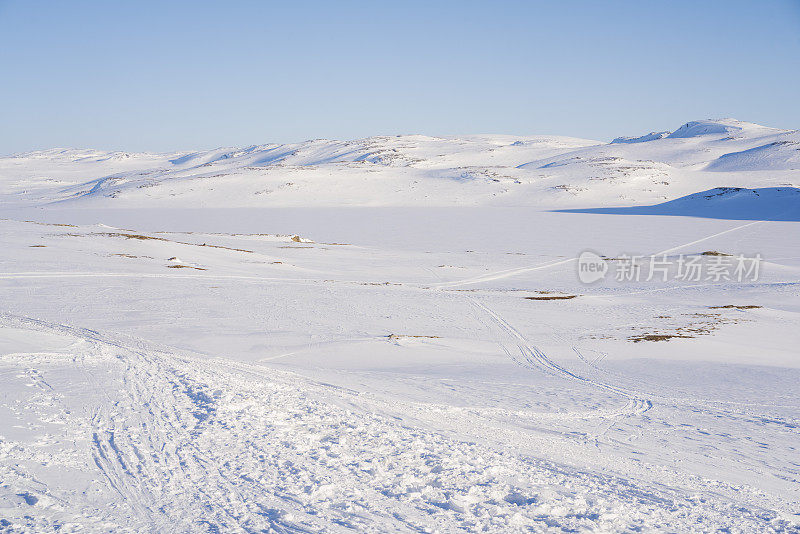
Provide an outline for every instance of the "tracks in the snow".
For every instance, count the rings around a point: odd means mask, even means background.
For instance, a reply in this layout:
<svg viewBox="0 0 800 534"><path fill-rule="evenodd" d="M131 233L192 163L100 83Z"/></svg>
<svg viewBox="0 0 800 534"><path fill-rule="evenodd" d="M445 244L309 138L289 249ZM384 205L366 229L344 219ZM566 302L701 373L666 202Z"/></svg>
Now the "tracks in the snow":
<svg viewBox="0 0 800 534"><path fill-rule="evenodd" d="M712 496L700 502L667 485L573 468L513 453L517 440L501 448L450 437L441 425L433 430L409 424L414 408L396 403L397 417L381 415L386 409L378 398L364 399L358 393L314 382L286 372L239 363L197 359L164 352L139 340L16 318L16 325L59 332L83 339L87 357L65 360L63 368L83 367L90 391L76 399L88 406L88 425L75 424L73 436L88 434L87 449L96 464L96 481L106 488L104 505L98 509L96 498L74 493L70 507L92 509L90 514L139 532L270 532L485 531L494 532L558 530L657 530L665 525L687 531L705 517L749 531L764 530L763 510L754 505L730 510L726 501ZM571 380L583 380L538 351L496 313L483 310L520 347L520 361ZM642 412L648 407L645 400L632 397L617 415ZM448 411L460 425L476 423L453 410ZM57 391L63 380L48 381ZM44 372L57 377L58 366ZM597 514L597 510L614 510L614 514ZM58 480L51 489L58 494Z"/></svg>
<svg viewBox="0 0 800 534"><path fill-rule="evenodd" d="M518 364L529 369L541 370L552 375L583 383L596 388L607 391L625 398L627 402L618 415L623 416L641 415L652 408L652 401L643 397L639 393L604 382L577 374L560 365L547 356L543 351L529 342L522 333L496 312L483 303L472 297L468 297L471 303L488 317L517 346L518 354L513 353L504 342L500 341L501 346L507 355Z"/></svg>

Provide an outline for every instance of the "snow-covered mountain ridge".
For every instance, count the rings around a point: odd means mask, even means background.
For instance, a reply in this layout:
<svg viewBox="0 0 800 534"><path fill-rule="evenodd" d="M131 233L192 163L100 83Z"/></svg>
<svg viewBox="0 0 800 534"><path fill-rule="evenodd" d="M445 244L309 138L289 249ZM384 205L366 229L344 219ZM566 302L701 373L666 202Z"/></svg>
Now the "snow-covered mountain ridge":
<svg viewBox="0 0 800 534"><path fill-rule="evenodd" d="M261 206L366 206L519 205L569 207L614 206L661 202L715 187L800 187L800 133L795 130L781 130L730 119L691 121L671 132L656 132L637 137L619 137L610 143L560 136L477 135L454 137L432 137L416 135L374 137L349 141L313 140L290 144L273 144L165 154L113 152L79 149L50 149L0 158L0 201L11 206L64 202L103 206L212 206L216 207Z"/></svg>

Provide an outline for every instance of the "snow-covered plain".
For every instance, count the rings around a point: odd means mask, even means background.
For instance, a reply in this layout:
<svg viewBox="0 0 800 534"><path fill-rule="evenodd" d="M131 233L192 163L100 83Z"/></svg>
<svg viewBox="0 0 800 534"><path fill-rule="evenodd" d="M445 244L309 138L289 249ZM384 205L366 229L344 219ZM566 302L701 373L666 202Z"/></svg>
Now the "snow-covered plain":
<svg viewBox="0 0 800 534"><path fill-rule="evenodd" d="M376 532L531 531L800 532L800 255L800 134L727 119L691 122L673 131L621 138L609 143L551 136L387 137L169 154L127 154L80 150L50 150L0 159L0 532ZM612 276L588 286L577 279L575 258L587 248L603 254L612 265L624 254L686 256L710 263L723 254L762 254L759 280L617 282Z"/></svg>

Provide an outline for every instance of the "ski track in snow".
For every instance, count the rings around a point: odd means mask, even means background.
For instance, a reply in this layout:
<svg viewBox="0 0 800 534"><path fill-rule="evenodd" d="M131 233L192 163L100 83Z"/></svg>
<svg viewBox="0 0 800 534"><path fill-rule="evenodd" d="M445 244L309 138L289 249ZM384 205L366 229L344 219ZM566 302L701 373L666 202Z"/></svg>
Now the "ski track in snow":
<svg viewBox="0 0 800 534"><path fill-rule="evenodd" d="M543 264L531 266L514 268L497 271L465 279L438 283L434 286L441 289L451 288L499 280L538 270L546 269L553 267L566 265L577 261L577 258L568 258L568 259L549 262ZM670 248L651 254L645 257L654 257L659 256L721 236L759 224L771 221L768 220L759 220L753 222L737 225L731 228L705 236L701 238L670 247Z"/></svg>
<svg viewBox="0 0 800 534"><path fill-rule="evenodd" d="M552 374L588 384L594 387L614 393L627 399L627 404L620 414L629 415L640 415L652 408L652 401L638 398L636 394L612 385L581 376L564 368L552 360L542 351L533 345L513 326L487 306L470 297L471 302L490 317L497 326L516 340L521 358L515 357L505 344L500 343L503 349L517 364L530 369L539 369Z"/></svg>
<svg viewBox="0 0 800 534"><path fill-rule="evenodd" d="M304 379L289 373L224 360L201 360L163 352L131 339L111 339L98 333L4 315L2 325L56 333L82 341L81 348L69 357L51 359L41 373L63 385L63 374L82 378L88 387L83 410L65 417L60 435L51 436L51 443L82 443L78 462L85 469L95 466L108 488L90 498L85 493L49 494L24 470L25 460L12 470L2 463L4 484L19 494L38 495L37 513L12 518L14 528L39 531L83 527L95 530L174 532L247 532L446 531L683 530L705 531L724 525L739 531L780 531L791 527L773 513L715 497L684 494L662 487L638 487L634 481L572 469L552 463L449 438L372 413L342 408L359 406L361 394ZM41 387L32 411L44 417L41 406L68 406L74 393L52 385ZM500 317L479 305L531 355L532 363L562 374L573 376L535 351ZM632 399L619 415L642 413L644 404ZM14 363L0 359L0 370L7 372ZM19 445L22 459L35 444Z"/></svg>

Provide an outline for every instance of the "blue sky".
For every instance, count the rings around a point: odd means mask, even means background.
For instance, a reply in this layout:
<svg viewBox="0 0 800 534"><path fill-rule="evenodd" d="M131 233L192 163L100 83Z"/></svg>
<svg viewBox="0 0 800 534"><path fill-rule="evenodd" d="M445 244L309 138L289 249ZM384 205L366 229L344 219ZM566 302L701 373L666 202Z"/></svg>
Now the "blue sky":
<svg viewBox="0 0 800 534"><path fill-rule="evenodd" d="M729 116L777 127L800 128L800 0L734 1L524 1L282 2L228 1L116 2L0 0L0 154L56 146L159 151L326 138L350 138L382 134L421 133L433 135L467 133L560 134L599 139L677 128L685 120Z"/></svg>

